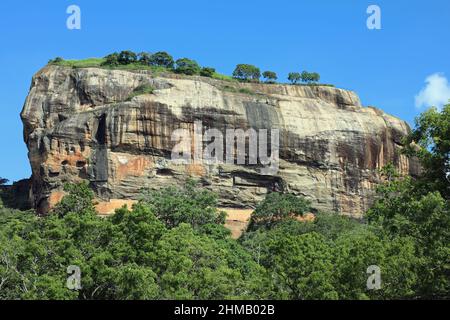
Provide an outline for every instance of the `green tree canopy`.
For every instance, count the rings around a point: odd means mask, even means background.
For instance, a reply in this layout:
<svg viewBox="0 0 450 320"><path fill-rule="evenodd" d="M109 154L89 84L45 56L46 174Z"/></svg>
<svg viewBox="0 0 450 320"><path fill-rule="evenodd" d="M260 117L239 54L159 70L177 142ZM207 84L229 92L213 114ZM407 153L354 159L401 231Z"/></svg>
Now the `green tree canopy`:
<svg viewBox="0 0 450 320"><path fill-rule="evenodd" d="M394 166L389 166L382 171L385 183L378 187L378 199L366 215L370 224L376 227L393 241L402 238L412 239L414 243L414 255L419 259L416 265L417 275L416 285L412 289L414 298L442 299L450 297L450 265L448 257L450 256L450 212L449 189L447 178L448 166L447 162L449 150L450 107L446 105L440 113L436 108L432 108L420 115L416 120L416 127L405 140L407 146L404 152L410 156L414 156L419 159L423 169L422 173L417 177L403 177L396 172Z"/></svg>
<svg viewBox="0 0 450 320"><path fill-rule="evenodd" d="M238 64L233 72L233 77L236 79L246 81L258 81L261 76L260 69L253 65L245 64Z"/></svg>
<svg viewBox="0 0 450 320"><path fill-rule="evenodd" d="M297 72L290 72L288 76L288 80L293 84L297 84L301 79L301 74Z"/></svg>
<svg viewBox="0 0 450 320"><path fill-rule="evenodd" d="M307 72L308 71L303 71L301 74L301 80L302 82L306 82L307 83L312 81L311 73Z"/></svg>
<svg viewBox="0 0 450 320"><path fill-rule="evenodd" d="M445 199L450 200L450 104L446 104L440 112L437 108L431 108L423 113L415 120L416 124L415 128L407 138L405 142L408 146L405 153L410 156L414 156L419 158L424 171L417 187L424 189L438 190Z"/></svg>
<svg viewBox="0 0 450 320"><path fill-rule="evenodd" d="M302 82L308 83L317 82L320 80L320 76L319 74L315 72L311 73L307 71L303 71L301 74L301 78Z"/></svg>
<svg viewBox="0 0 450 320"><path fill-rule="evenodd" d="M183 59L178 59L175 64L175 72L177 73L189 75L195 75L199 74L201 69L197 62L193 60L186 58L181 58Z"/></svg>
<svg viewBox="0 0 450 320"><path fill-rule="evenodd" d="M121 51L118 56L118 63L122 65L132 64L133 63L137 62L137 54L131 51L127 50L123 51Z"/></svg>
<svg viewBox="0 0 450 320"><path fill-rule="evenodd" d="M370 228L367 227L340 234L335 243L335 248L333 265L335 266L334 273L334 287L339 294L341 299L361 300L376 299L414 298L414 289L416 285L418 276L416 266L419 260L415 255L414 242L411 238L405 237L399 237L393 240L374 233ZM368 276L367 272L368 266L377 266L380 270L381 285L379 290L368 290L367 285Z"/></svg>
<svg viewBox="0 0 450 320"><path fill-rule="evenodd" d="M110 54L105 57L105 63L104 61L103 65L110 66L115 66L119 65L119 55L116 51L115 53Z"/></svg>
<svg viewBox="0 0 450 320"><path fill-rule="evenodd" d="M86 183L65 186L66 195L49 215L40 217L33 212L22 212L0 207L0 299L448 299L450 295L450 204L444 182L449 122L447 105L441 112L434 109L423 114L407 142L417 142L405 151L419 158L424 169L419 177L405 177L397 173L393 164L381 170L381 181L374 204L363 219L354 219L333 213L316 212L314 221L300 221L294 218L310 211L310 202L291 194L271 193L257 207L251 218L251 225L238 241L231 238L230 233L224 226L224 214L217 209L219 205L217 195L190 181L185 186L145 191L140 202L130 208L122 208L110 217L100 218L94 208L94 194ZM73 291L66 287L68 266L78 266L82 273L80 291ZM368 290L368 266L379 266L381 273L381 286L379 290Z"/></svg>
<svg viewBox="0 0 450 320"><path fill-rule="evenodd" d="M320 76L317 72L313 72L311 76L311 81L314 82L319 82L320 80Z"/></svg>
<svg viewBox="0 0 450 320"><path fill-rule="evenodd" d="M257 206L251 217L250 229L261 227L271 228L272 226L285 219L294 218L302 215L310 210L310 203L304 199L291 194L286 194L274 192L268 194L264 200Z"/></svg>
<svg viewBox="0 0 450 320"><path fill-rule="evenodd" d="M151 57L150 61L150 65L157 66L159 66L171 69L174 67L174 60L172 56L166 52L155 52Z"/></svg>
<svg viewBox="0 0 450 320"><path fill-rule="evenodd" d="M197 189L197 182L190 180L182 187L169 187L158 190L144 190L141 202L149 206L160 220L164 222L167 227L172 228L177 226L182 223L188 223L195 229L207 224L224 224L224 213L218 210L218 200L217 195L205 189Z"/></svg>
<svg viewBox="0 0 450 320"><path fill-rule="evenodd" d="M214 75L216 71L215 68L209 67L203 67L200 72L200 75L206 77L213 77L213 75Z"/></svg>
<svg viewBox="0 0 450 320"><path fill-rule="evenodd" d="M142 52L138 54L138 61L143 65L150 65L151 63L151 59L152 55L150 53L144 52Z"/></svg>
<svg viewBox="0 0 450 320"><path fill-rule="evenodd" d="M157 218L150 207L142 203L135 205L131 211L125 208L119 209L111 218L100 218L91 209L92 198L85 185L74 185L66 188L67 195L54 214L42 217L21 212L0 210L0 299L213 299L236 298L245 299L255 297L264 299L268 296L263 268L257 265L249 254L227 235L213 237L196 231L190 225L182 223L170 230ZM75 292L66 287L68 266L78 266L81 271L81 289Z"/></svg>
<svg viewBox="0 0 450 320"><path fill-rule="evenodd" d="M264 71L262 75L265 78L267 83L275 83L275 82L277 79L278 78L276 73L272 71Z"/></svg>
<svg viewBox="0 0 450 320"><path fill-rule="evenodd" d="M450 290L450 279L448 275L450 271L449 257L450 253L450 202L444 199L438 191L428 191L424 192L421 185L419 193L416 184L423 184L408 178L392 179L378 189L380 198L368 212L367 217L372 224L378 227L391 238L406 237L414 239L416 256L421 258L417 266L421 278L414 291L417 297L439 298L448 297Z"/></svg>

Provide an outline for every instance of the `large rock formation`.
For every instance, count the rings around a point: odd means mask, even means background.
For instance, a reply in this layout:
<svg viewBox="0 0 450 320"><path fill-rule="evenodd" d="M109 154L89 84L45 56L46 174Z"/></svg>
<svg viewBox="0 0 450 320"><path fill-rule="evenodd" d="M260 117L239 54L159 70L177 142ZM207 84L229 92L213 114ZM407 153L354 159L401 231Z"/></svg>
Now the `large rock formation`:
<svg viewBox="0 0 450 320"><path fill-rule="evenodd" d="M63 183L89 180L105 212L139 197L141 187L158 188L170 185L178 185L189 176L198 177L206 188L216 191L220 196L222 207L251 208L272 189L282 189L308 198L317 209L334 211L358 217L367 209L373 199L374 188L379 181L378 169L391 162L403 173L415 173L418 168L399 152L402 138L410 129L405 122L372 107L363 108L356 93L325 86L301 86L236 83L200 77L188 77L142 71L136 72L93 68L77 69L55 66L46 66L34 76L30 92L22 113L25 141L28 147L32 171L32 191L35 208L44 213L61 198ZM202 121L203 129L216 128L224 132L228 128L280 129L280 156L279 171L274 174L264 174L258 165L212 164L178 164L171 161L171 152L176 143L170 139L174 130L181 128L193 131L195 121ZM153 93L136 95L136 88L153 87Z"/></svg>

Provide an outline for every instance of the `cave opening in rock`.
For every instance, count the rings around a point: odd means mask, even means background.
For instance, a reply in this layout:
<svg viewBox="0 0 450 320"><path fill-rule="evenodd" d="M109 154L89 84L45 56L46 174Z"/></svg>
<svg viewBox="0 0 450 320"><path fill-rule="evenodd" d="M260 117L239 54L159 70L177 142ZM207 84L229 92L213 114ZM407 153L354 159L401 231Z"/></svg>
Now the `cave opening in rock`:
<svg viewBox="0 0 450 320"><path fill-rule="evenodd" d="M104 145L107 143L106 120L106 115L104 114L100 116L97 131L95 137L99 145Z"/></svg>

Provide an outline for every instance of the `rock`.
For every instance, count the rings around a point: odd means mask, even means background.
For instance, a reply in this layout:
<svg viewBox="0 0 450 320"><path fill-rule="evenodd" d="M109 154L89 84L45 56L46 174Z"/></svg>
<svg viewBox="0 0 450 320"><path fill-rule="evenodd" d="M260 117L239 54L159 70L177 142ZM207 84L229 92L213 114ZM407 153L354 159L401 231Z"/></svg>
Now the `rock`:
<svg viewBox="0 0 450 320"><path fill-rule="evenodd" d="M31 182L28 178L15 182L11 185L0 185L0 207L1 209L2 203L9 208L20 210L24 211L32 209L34 205L31 200L32 197L31 192Z"/></svg>
<svg viewBox="0 0 450 320"><path fill-rule="evenodd" d="M399 153L402 146L401 140L410 130L406 123L375 108L363 108L358 97L354 92L324 86L302 86L235 83L200 77L188 77L167 74L159 75L146 71L135 72L94 68L75 69L51 65L42 69L33 78L31 88L21 115L24 125L24 138L28 148L32 172L32 201L39 212L47 212L60 198L64 183L88 180L100 202L112 204L102 206L108 208L138 199L142 187L156 189L171 185L179 185L189 177L198 177L205 187L218 193L221 207L250 209L263 199L266 193L275 190L286 191L309 198L315 208L360 217L373 201L374 188L381 181L377 170L391 162L404 174L417 174L418 165ZM280 129L280 169L274 174L263 174L259 165L250 165L193 163L189 164L178 164L171 161L171 153L176 143L170 139L174 130L182 128L193 132L195 121L201 121L203 129L216 128L225 134L226 128ZM140 86L150 86L155 89L153 93L133 97L133 91Z"/></svg>

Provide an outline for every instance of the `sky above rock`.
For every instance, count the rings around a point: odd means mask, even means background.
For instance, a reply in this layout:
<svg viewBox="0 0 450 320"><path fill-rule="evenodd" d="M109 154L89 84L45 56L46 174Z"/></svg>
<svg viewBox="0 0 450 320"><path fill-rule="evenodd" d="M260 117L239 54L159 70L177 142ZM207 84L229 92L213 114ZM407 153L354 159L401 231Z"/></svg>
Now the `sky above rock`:
<svg viewBox="0 0 450 320"><path fill-rule="evenodd" d="M285 82L289 72L306 70L320 72L323 82L356 91L364 104L378 107L413 124L414 117L431 105L442 106L450 97L450 62L449 58L450 4L448 0L411 1L319 0L289 0L268 1L264 0L190 1L150 1L146 0L112 1L21 1L0 1L0 65L0 105L1 109L0 142L2 151L0 176L15 180L28 177L30 173L26 147L22 140L22 126L19 115L29 89L32 75L52 58L59 56L69 59L80 59L90 57L101 57L111 52L129 49L137 52L166 50L176 58L187 57L197 60L201 65L215 67L220 73L231 74L237 63L248 63L256 65L262 70L272 70L278 73L279 81ZM81 11L81 29L67 29L67 7L77 5ZM377 5L381 12L381 29L369 29L366 22L373 14L366 11L370 5Z"/></svg>

